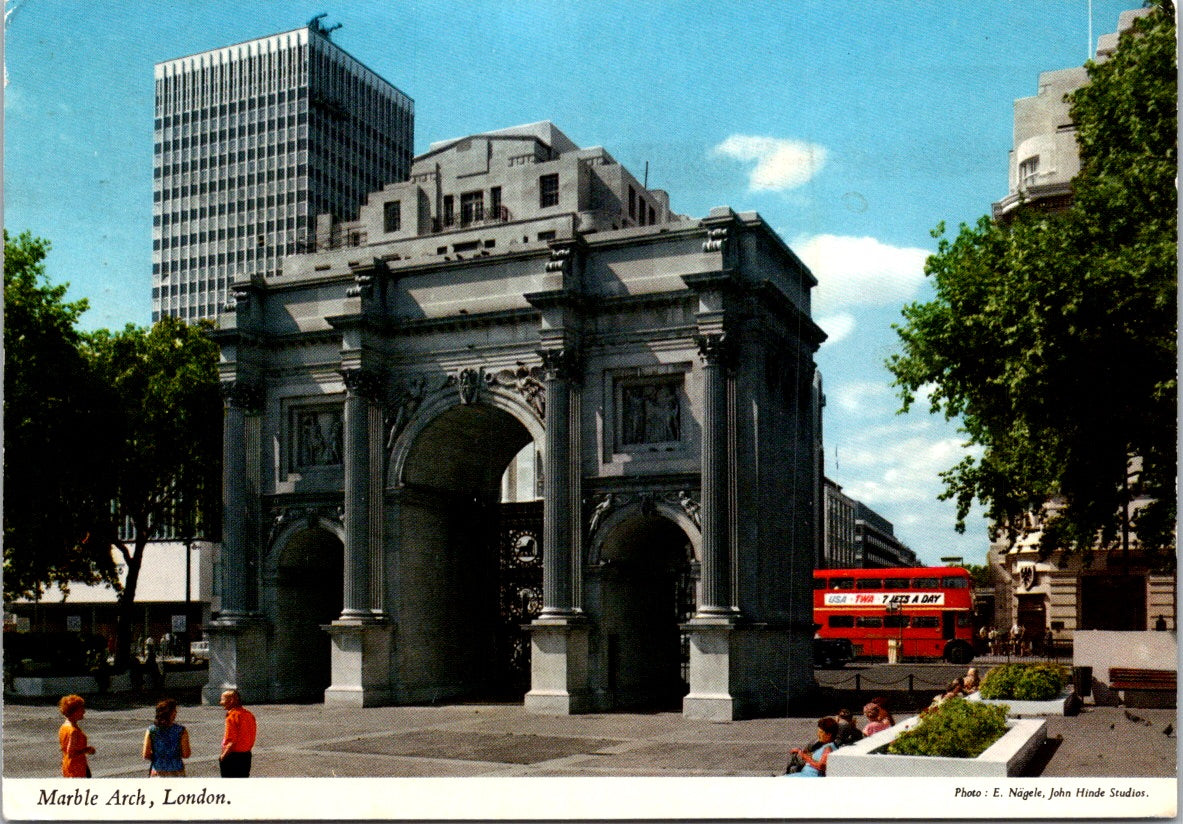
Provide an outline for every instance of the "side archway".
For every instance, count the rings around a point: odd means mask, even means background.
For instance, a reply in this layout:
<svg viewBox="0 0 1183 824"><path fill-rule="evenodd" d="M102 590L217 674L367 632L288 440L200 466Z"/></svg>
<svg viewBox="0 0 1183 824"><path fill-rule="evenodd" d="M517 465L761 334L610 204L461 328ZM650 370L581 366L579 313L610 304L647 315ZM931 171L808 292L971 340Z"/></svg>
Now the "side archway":
<svg viewBox="0 0 1183 824"><path fill-rule="evenodd" d="M608 708L676 711L688 689L688 644L679 626L694 613L698 597L698 566L699 530L687 513L672 505L647 503L623 506L600 524L593 539L589 560L594 571L592 606L601 635L600 653L594 663L600 674L598 680Z"/></svg>
<svg viewBox="0 0 1183 824"><path fill-rule="evenodd" d="M268 614L274 616L271 644L273 664L270 679L271 699L277 701L321 701L331 680L329 636L321 627L334 621L340 614L343 604L344 550L341 525L325 518L313 518L291 524L276 537L265 560L263 572L263 594Z"/></svg>

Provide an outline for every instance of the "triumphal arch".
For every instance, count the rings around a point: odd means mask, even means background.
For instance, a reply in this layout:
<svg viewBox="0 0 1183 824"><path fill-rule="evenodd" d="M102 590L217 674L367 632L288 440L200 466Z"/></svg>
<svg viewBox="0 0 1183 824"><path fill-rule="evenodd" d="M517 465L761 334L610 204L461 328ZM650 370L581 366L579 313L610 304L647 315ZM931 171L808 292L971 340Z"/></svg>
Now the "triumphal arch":
<svg viewBox="0 0 1183 824"><path fill-rule="evenodd" d="M811 274L759 215L717 208L700 220L673 214L666 193L645 188L602 148L581 149L548 122L438 143L414 162L411 178L369 195L354 223L319 219L308 252L289 257L277 278L239 282L218 326L225 407L225 519L207 701L235 686L248 702L320 700L361 706L510 694L543 714L679 706L688 717L723 719L778 712L812 686L810 576L819 541L820 407L813 356L824 335L810 318Z"/></svg>

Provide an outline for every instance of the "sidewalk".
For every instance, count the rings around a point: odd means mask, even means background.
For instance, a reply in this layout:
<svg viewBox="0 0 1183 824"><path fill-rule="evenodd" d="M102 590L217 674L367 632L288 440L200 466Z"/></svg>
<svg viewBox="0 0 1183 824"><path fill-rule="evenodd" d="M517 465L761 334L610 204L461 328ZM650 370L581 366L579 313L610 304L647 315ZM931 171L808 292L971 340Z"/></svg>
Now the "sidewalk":
<svg viewBox="0 0 1183 824"><path fill-rule="evenodd" d="M265 777L654 776L772 776L784 771L787 749L815 738L816 715L719 723L687 720L677 713L544 716L527 713L520 704L458 704L442 706L351 708L288 704L252 706L260 724L252 775ZM1134 709L1086 705L1080 716L1048 718L1048 742L1032 768L1033 776L1172 777L1176 776L1176 710ZM134 705L93 703L81 725L98 751L90 760L95 777L143 777L148 767L139 756L143 733L154 713L147 698ZM4 777L54 777L60 773L56 731L62 720L52 704L5 705L3 743ZM223 712L218 706L194 706L195 697L181 707L178 720L189 728L194 753L186 766L191 777L216 776Z"/></svg>

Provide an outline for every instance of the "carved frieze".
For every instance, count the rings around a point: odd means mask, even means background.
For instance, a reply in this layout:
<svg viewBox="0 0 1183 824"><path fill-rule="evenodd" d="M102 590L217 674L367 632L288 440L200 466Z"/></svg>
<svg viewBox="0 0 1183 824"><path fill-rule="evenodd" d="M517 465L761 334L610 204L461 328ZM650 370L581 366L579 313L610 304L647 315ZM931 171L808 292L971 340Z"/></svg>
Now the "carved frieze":
<svg viewBox="0 0 1183 824"><path fill-rule="evenodd" d="M295 408L292 413L295 436L295 448L294 452L296 469L340 465L342 461L343 435L343 413L341 408L317 408Z"/></svg>
<svg viewBox="0 0 1183 824"><path fill-rule="evenodd" d="M589 538L593 537L613 510L632 505L638 505L643 515L651 515L656 513L658 504L662 503L675 508L681 508L696 526L701 529L700 512L701 505L690 489L675 491L607 492L593 497L588 503L594 502L588 520L587 534Z"/></svg>
<svg viewBox="0 0 1183 824"><path fill-rule="evenodd" d="M528 367L519 363L516 369L505 369L487 376L487 381L507 388L519 394L526 403L540 419L545 419L545 386L542 381L543 371L541 367Z"/></svg>
<svg viewBox="0 0 1183 824"><path fill-rule="evenodd" d="M318 527L321 520L327 520L343 526L344 518L344 506L339 504L292 506L272 509L271 519L268 529L267 546L272 546L281 533L292 524L303 522L308 530Z"/></svg>
<svg viewBox="0 0 1183 824"><path fill-rule="evenodd" d="M681 405L678 383L667 381L627 384L621 386L620 393L621 406L619 419L620 444L628 446L681 441Z"/></svg>

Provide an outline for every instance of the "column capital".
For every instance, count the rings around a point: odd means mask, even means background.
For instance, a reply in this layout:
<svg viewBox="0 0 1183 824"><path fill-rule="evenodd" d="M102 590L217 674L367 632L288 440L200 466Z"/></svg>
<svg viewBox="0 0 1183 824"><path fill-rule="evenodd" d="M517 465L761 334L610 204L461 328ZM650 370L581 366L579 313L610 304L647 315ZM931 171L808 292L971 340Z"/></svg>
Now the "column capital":
<svg viewBox="0 0 1183 824"><path fill-rule="evenodd" d="M256 382L237 379L221 381L221 392L223 399L227 406L241 409L248 412L258 412L262 409L263 393L261 388Z"/></svg>
<svg viewBox="0 0 1183 824"><path fill-rule="evenodd" d="M542 361L542 366L545 379L549 381L553 380L580 381L583 367L581 355L575 347L567 346L539 350L538 354Z"/></svg>
<svg viewBox="0 0 1183 824"><path fill-rule="evenodd" d="M726 366L730 364L734 351L734 339L725 332L718 332L696 335L695 340L701 361L705 365L721 365Z"/></svg>
<svg viewBox="0 0 1183 824"><path fill-rule="evenodd" d="M359 396L372 400L377 400L381 398L384 381L381 376L370 369L358 367L343 367L339 371L342 376L347 390L350 395Z"/></svg>

